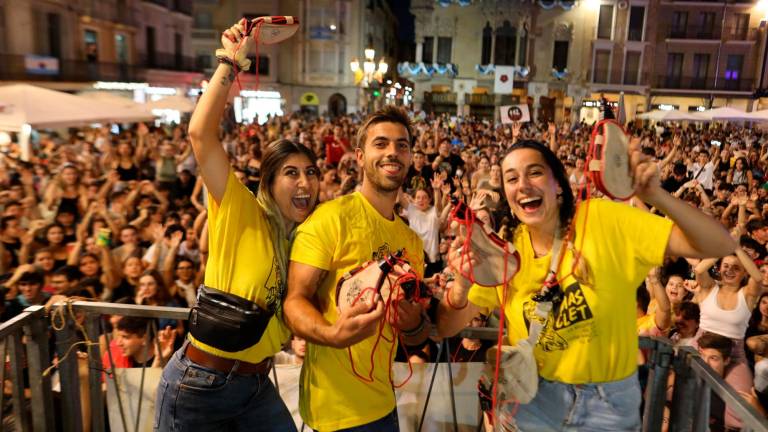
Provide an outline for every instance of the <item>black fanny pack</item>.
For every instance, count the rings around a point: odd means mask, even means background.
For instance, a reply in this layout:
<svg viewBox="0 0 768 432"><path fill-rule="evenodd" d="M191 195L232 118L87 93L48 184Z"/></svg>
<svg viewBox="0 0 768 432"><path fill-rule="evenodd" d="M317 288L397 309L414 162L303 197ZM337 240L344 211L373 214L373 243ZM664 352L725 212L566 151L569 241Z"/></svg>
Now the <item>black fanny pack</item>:
<svg viewBox="0 0 768 432"><path fill-rule="evenodd" d="M191 309L189 317L190 334L197 340L216 349L229 352L239 352L258 343L267 327L273 313L259 307L256 303L222 291L201 285L198 291L197 304Z"/></svg>

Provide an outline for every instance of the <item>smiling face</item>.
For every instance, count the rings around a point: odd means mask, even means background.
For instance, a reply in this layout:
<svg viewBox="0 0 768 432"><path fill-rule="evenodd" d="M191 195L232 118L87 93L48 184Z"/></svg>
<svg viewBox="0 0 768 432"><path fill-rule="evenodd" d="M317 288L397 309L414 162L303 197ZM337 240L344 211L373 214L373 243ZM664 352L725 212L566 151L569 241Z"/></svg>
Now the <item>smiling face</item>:
<svg viewBox="0 0 768 432"><path fill-rule="evenodd" d="M283 217L294 223L301 223L307 218L314 208L317 202L319 190L319 168L313 164L307 156L296 153L287 157L280 168L271 187L271 193Z"/></svg>
<svg viewBox="0 0 768 432"><path fill-rule="evenodd" d="M504 159L502 164L504 191L512 212L523 223L533 228L544 228L556 224L559 214L558 194L563 192L540 151L528 148L522 148L510 152Z"/></svg>
<svg viewBox="0 0 768 432"><path fill-rule="evenodd" d="M740 286L741 282L746 275L746 271L739 261L737 257L734 255L723 257L720 267L720 273L723 284L731 286Z"/></svg>
<svg viewBox="0 0 768 432"><path fill-rule="evenodd" d="M428 193L424 189L420 189L416 191L414 199L414 203L417 208L422 211L425 211L429 209L430 201Z"/></svg>
<svg viewBox="0 0 768 432"><path fill-rule="evenodd" d="M378 192L397 192L405 180L412 158L408 131L404 125L391 122L380 122L369 127L363 149L356 149L357 164L364 169L364 182Z"/></svg>

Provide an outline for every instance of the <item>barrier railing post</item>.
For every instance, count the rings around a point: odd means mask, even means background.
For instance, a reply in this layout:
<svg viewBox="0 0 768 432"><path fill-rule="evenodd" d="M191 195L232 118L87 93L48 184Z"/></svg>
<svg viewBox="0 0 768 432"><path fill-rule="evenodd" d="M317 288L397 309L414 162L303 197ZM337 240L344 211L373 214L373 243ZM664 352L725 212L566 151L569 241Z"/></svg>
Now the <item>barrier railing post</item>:
<svg viewBox="0 0 768 432"><path fill-rule="evenodd" d="M670 417L670 429L677 432L692 431L694 412L694 398L696 386L696 376L690 367L691 353L681 348L678 352L674 362L675 377L674 388Z"/></svg>
<svg viewBox="0 0 768 432"><path fill-rule="evenodd" d="M83 430L83 422L81 408L79 375L78 370L78 358L76 350L73 346L78 340L73 321L68 316L62 329L55 332L57 353L59 361L58 366L61 383L61 397L63 430L66 432L78 432Z"/></svg>
<svg viewBox="0 0 768 432"><path fill-rule="evenodd" d="M24 360L23 347L21 339L21 335L19 331L15 331L7 338L6 343L9 343L9 354L11 362L11 372L10 377L12 385L12 396L13 412L17 431L27 432L31 430L29 417L26 408L26 399L24 395L24 389L23 368Z"/></svg>
<svg viewBox="0 0 768 432"><path fill-rule="evenodd" d="M696 395L695 409L694 410L695 414L693 426L693 430L696 432L706 432L709 428L710 407L711 389L703 379L700 378L696 380L696 389L694 394Z"/></svg>
<svg viewBox="0 0 768 432"><path fill-rule="evenodd" d="M649 365L649 373L648 382L645 394L645 398L643 432L653 432L661 430L666 399L666 392L670 366L674 357L674 351L671 345L655 340L651 340L652 347L648 361Z"/></svg>
<svg viewBox="0 0 768 432"><path fill-rule="evenodd" d="M90 420L91 424L91 430L94 432L102 432L105 430L104 407L104 396L102 390L102 372L103 366L101 360L100 346L97 344L89 346L89 395L91 416ZM100 334L100 323L101 315L93 313L86 313L85 329L90 339L95 342L98 341Z"/></svg>
<svg viewBox="0 0 768 432"><path fill-rule="evenodd" d="M43 312L43 306L32 306L25 311L32 312L28 324L24 326L24 332L27 337L26 347L27 351L28 370L31 399L32 423L34 431L47 431L54 430L53 396L50 375L43 376L43 372L50 366L49 339L47 324Z"/></svg>

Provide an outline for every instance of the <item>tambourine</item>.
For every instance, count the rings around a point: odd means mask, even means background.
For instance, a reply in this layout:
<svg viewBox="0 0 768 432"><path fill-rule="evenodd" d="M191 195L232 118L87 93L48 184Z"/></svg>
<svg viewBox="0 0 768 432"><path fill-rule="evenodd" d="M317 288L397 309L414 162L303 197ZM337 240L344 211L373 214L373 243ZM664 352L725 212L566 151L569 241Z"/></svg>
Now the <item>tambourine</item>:
<svg viewBox="0 0 768 432"><path fill-rule="evenodd" d="M253 36L258 44L273 44L281 42L289 38L295 34L299 27L299 22L298 18L291 16L264 16L254 19L246 30L246 34ZM257 32L254 35L253 31Z"/></svg>
<svg viewBox="0 0 768 432"><path fill-rule="evenodd" d="M520 256L513 244L504 240L485 226L483 222L476 218L474 213L463 201L455 201L451 219L466 227L467 233L465 244L461 246L462 254L468 253L470 249L476 256L478 264L471 267L471 274L463 274L461 275L479 286L492 287L508 283L519 270Z"/></svg>
<svg viewBox="0 0 768 432"><path fill-rule="evenodd" d="M498 400L511 400L524 404L528 403L537 395L539 377L537 364L531 344L526 340L521 340L514 346L502 345L499 368L498 395ZM495 373L496 358L498 347L494 346L489 348L486 353L486 360L480 381L484 386L491 387Z"/></svg>
<svg viewBox="0 0 768 432"><path fill-rule="evenodd" d="M590 178L601 192L613 199L624 200L628 199L634 194L633 179L630 173L629 148L630 137L619 123L614 120L602 120L594 126L591 136L588 169Z"/></svg>
<svg viewBox="0 0 768 432"><path fill-rule="evenodd" d="M383 259L376 261L369 261L349 271L337 282L336 293L336 303L338 311L341 312L348 308L361 302L370 303L374 297L378 293L387 306L393 301L408 300L415 300L427 298L429 294L424 284L419 280L418 276L402 257L402 252L400 251Z"/></svg>

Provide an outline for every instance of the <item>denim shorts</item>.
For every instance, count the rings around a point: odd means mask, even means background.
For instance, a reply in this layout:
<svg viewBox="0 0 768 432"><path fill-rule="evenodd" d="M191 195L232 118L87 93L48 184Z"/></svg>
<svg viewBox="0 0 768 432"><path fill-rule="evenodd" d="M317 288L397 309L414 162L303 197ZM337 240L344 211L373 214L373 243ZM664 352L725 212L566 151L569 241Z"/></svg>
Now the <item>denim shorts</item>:
<svg viewBox="0 0 768 432"><path fill-rule="evenodd" d="M158 386L155 410L154 431L173 432L200 431L280 431L295 432L296 428L291 415L267 375L242 376L233 372L225 373L203 367L191 361L185 354L188 340L173 356L164 369Z"/></svg>
<svg viewBox="0 0 768 432"><path fill-rule="evenodd" d="M641 392L636 372L624 379L607 383L574 385L550 381L540 378L538 393L530 403L519 405L514 414L514 422L519 430L524 432L567 431L639 431L641 427L640 409L641 401ZM504 414L514 410L514 406L510 404L501 408L500 417L502 421L508 418ZM513 425L509 425L508 429L515 430Z"/></svg>

